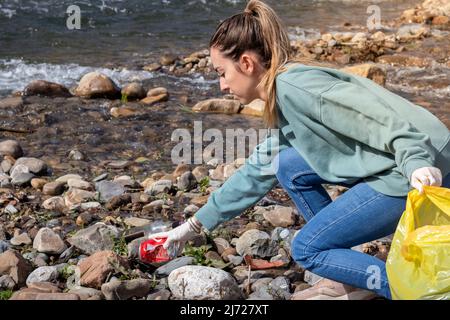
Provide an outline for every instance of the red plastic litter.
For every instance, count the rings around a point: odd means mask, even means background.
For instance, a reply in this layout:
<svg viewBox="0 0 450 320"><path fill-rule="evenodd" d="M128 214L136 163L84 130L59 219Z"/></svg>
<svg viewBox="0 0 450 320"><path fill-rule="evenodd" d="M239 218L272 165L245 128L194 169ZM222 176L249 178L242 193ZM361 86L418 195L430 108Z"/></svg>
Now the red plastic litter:
<svg viewBox="0 0 450 320"><path fill-rule="evenodd" d="M157 263L166 262L170 260L169 255L167 251L163 246L168 237L163 238L155 238L149 239L141 243L139 251L139 257L142 262L149 263Z"/></svg>

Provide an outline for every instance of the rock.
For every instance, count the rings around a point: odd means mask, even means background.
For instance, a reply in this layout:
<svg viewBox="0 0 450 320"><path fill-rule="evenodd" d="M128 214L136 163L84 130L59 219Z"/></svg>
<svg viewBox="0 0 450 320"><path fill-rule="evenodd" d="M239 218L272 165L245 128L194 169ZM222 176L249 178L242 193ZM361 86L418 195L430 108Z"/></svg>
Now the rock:
<svg viewBox="0 0 450 320"><path fill-rule="evenodd" d="M231 247L231 246L227 240L223 238L219 238L218 236L218 238L214 238L213 241L217 249L217 251L221 256L225 250Z"/></svg>
<svg viewBox="0 0 450 320"><path fill-rule="evenodd" d="M160 70L162 66L160 64L156 63L152 63L143 67L143 70L147 71L152 72Z"/></svg>
<svg viewBox="0 0 450 320"><path fill-rule="evenodd" d="M192 109L192 111L197 112L212 112L219 113L234 114L239 112L241 107L241 103L237 100L225 99L209 99L204 101L198 102Z"/></svg>
<svg viewBox="0 0 450 320"><path fill-rule="evenodd" d="M0 275L9 275L19 287L24 286L26 279L30 273L33 269L30 263L17 252L12 250L8 250L0 254Z"/></svg>
<svg viewBox="0 0 450 320"><path fill-rule="evenodd" d="M124 220L124 223L129 226L134 227L141 227L147 225L148 225L152 222L150 220L141 218L133 217L129 217Z"/></svg>
<svg viewBox="0 0 450 320"><path fill-rule="evenodd" d="M442 15L445 16L450 17L450 3L446 0L425 0L421 5L426 12L431 15L436 16Z"/></svg>
<svg viewBox="0 0 450 320"><path fill-rule="evenodd" d="M89 227L79 231L73 236L67 240L70 244L74 246L83 252L87 254L92 254L97 251L108 250L112 250L114 246L114 239L119 237L119 231L115 227L106 225L106 224L99 222Z"/></svg>
<svg viewBox="0 0 450 320"><path fill-rule="evenodd" d="M450 18L446 16L437 16L433 18L432 23L434 25L445 25L449 23L450 22Z"/></svg>
<svg viewBox="0 0 450 320"><path fill-rule="evenodd" d="M166 88L162 87L157 87L149 90L146 95L148 97L153 97L163 95L167 95L168 97L168 90Z"/></svg>
<svg viewBox="0 0 450 320"><path fill-rule="evenodd" d="M147 296L147 300L169 300L169 299L171 295L170 291L165 289L162 289L150 294Z"/></svg>
<svg viewBox="0 0 450 320"><path fill-rule="evenodd" d="M286 277L280 276L271 281L269 285L270 293L276 300L288 300L291 298L290 289L290 283L288 279Z"/></svg>
<svg viewBox="0 0 450 320"><path fill-rule="evenodd" d="M156 269L155 273L154 274L158 277L167 277L174 270L175 270L184 266L191 265L195 264L195 259L192 257L187 256L183 256L170 261Z"/></svg>
<svg viewBox="0 0 450 320"><path fill-rule="evenodd" d="M11 172L14 172L15 168L19 166L24 166L28 168L28 172L30 172L36 174L36 175L45 174L47 170L47 166L45 162L39 159L30 157L22 157L18 159L17 159L12 169L11 168Z"/></svg>
<svg viewBox="0 0 450 320"><path fill-rule="evenodd" d="M59 255L67 249L67 248L64 242L58 234L51 229L47 228L41 228L38 232L34 239L33 244L33 248L42 253Z"/></svg>
<svg viewBox="0 0 450 320"><path fill-rule="evenodd" d="M32 96L36 95L52 97L71 97L72 95L67 88L60 84L46 81L42 80L34 80L26 86L23 92L23 96Z"/></svg>
<svg viewBox="0 0 450 320"><path fill-rule="evenodd" d="M219 164L216 168L210 171L210 178L214 180L218 180L223 181L225 180L224 174L224 170L225 166L224 164Z"/></svg>
<svg viewBox="0 0 450 320"><path fill-rule="evenodd" d="M148 96L145 98L140 100L139 102L144 104L147 105L152 105L158 102L161 102L168 101L168 94L166 93L164 94L163 94L152 96Z"/></svg>
<svg viewBox="0 0 450 320"><path fill-rule="evenodd" d="M246 256L244 255L258 256L263 258L266 257L271 257L277 254L278 250L278 247L276 242L270 239L270 236L265 232L256 229L252 229L245 232L239 239L236 244L236 249L240 256Z"/></svg>
<svg viewBox="0 0 450 320"><path fill-rule="evenodd" d="M278 276L282 276L286 269L275 268L273 269L257 270L253 271L253 269L250 273L250 280L254 280L262 278L269 277L274 278ZM248 266L238 266L232 269L232 273L234 277L240 283L244 282L244 281L248 280L249 277Z"/></svg>
<svg viewBox="0 0 450 320"><path fill-rule="evenodd" d="M26 281L26 283L28 286L32 283L37 282L53 282L57 280L59 275L58 268L54 266L44 266L36 269L29 275Z"/></svg>
<svg viewBox="0 0 450 320"><path fill-rule="evenodd" d="M192 170L192 174L193 174L197 181L198 182L200 182L203 178L207 177L209 172L208 170L209 169L204 166L198 166Z"/></svg>
<svg viewBox="0 0 450 320"><path fill-rule="evenodd" d="M86 156L85 158L84 154L77 150L71 150L69 153L68 158L72 160L78 161L82 161L86 159Z"/></svg>
<svg viewBox="0 0 450 320"><path fill-rule="evenodd" d="M385 40L386 36L382 31L379 31L371 35L371 39L376 42L383 42Z"/></svg>
<svg viewBox="0 0 450 320"><path fill-rule="evenodd" d="M259 99L253 100L250 104L244 105L243 109L239 112L242 114L243 114L262 117L264 112L265 106L265 102Z"/></svg>
<svg viewBox="0 0 450 320"><path fill-rule="evenodd" d="M34 174L30 173L19 173L15 174L11 181L12 184L16 186L25 186L29 185L34 176Z"/></svg>
<svg viewBox="0 0 450 320"><path fill-rule="evenodd" d="M146 213L159 212L160 212L165 204L165 201L160 199L161 200L155 200L150 203L146 205L142 208L142 211Z"/></svg>
<svg viewBox="0 0 450 320"><path fill-rule="evenodd" d="M34 290L47 293L56 293L61 292L61 290L56 284L49 282L33 282L29 284L28 283L28 288Z"/></svg>
<svg viewBox="0 0 450 320"><path fill-rule="evenodd" d="M115 107L111 108L110 113L114 118L123 118L136 116L140 114L140 112L139 110L135 108L129 107L123 106L125 107Z"/></svg>
<svg viewBox="0 0 450 320"><path fill-rule="evenodd" d="M89 225L93 220L93 218L91 214L87 212L83 212L79 214L76 220L76 225L84 227L85 226Z"/></svg>
<svg viewBox="0 0 450 320"><path fill-rule="evenodd" d="M64 198L60 197L61 196L57 196L48 199L44 201L42 205L44 209L50 210L53 211L64 211L66 207L65 204Z"/></svg>
<svg viewBox="0 0 450 320"><path fill-rule="evenodd" d="M122 88L121 92L122 96L126 96L128 100L135 100L144 98L146 95L146 93L144 89L140 83L134 82L129 84L128 84Z"/></svg>
<svg viewBox="0 0 450 320"><path fill-rule="evenodd" d="M53 196L61 195L64 191L65 184L66 183L53 181L45 184L42 190L43 194Z"/></svg>
<svg viewBox="0 0 450 320"><path fill-rule="evenodd" d="M38 178L33 178L31 181L31 185L34 189L41 190L46 183L48 183L48 181L44 179Z"/></svg>
<svg viewBox="0 0 450 320"><path fill-rule="evenodd" d="M367 37L365 33L359 32L355 34L351 40L352 43L364 42L367 41Z"/></svg>
<svg viewBox="0 0 450 320"><path fill-rule="evenodd" d="M187 206L183 211L183 212L188 214L192 214L196 213L199 209L199 207L195 205L191 204Z"/></svg>
<svg viewBox="0 0 450 320"><path fill-rule="evenodd" d="M161 193L166 193L172 188L172 184L173 185L171 180L167 180L163 179L164 180L159 180L149 186L144 192L152 196Z"/></svg>
<svg viewBox="0 0 450 320"><path fill-rule="evenodd" d="M222 270L210 267L198 266L185 266L172 271L168 278L169 287L172 293L176 298L201 300L205 299L220 300L234 300L242 298L242 293L236 282L230 274Z"/></svg>
<svg viewBox="0 0 450 320"><path fill-rule="evenodd" d="M409 41L418 39L428 35L429 33L429 29L420 24L411 24L407 25L403 25L397 30L396 37L400 42L407 42Z"/></svg>
<svg viewBox="0 0 450 320"><path fill-rule="evenodd" d="M70 179L75 179L82 180L82 177L80 175L76 174L68 174L63 176L62 176L56 179L55 181L58 182L66 183L67 184Z"/></svg>
<svg viewBox="0 0 450 320"><path fill-rule="evenodd" d="M128 299L132 297L142 297L147 296L151 288L151 281L146 279L132 279L134 280L117 281L113 281L106 283L101 286L101 290L107 300L124 300Z"/></svg>
<svg viewBox="0 0 450 320"><path fill-rule="evenodd" d="M134 187L137 183L132 177L125 175L121 176L119 176L114 178L113 182L121 184L124 187Z"/></svg>
<svg viewBox="0 0 450 320"><path fill-rule="evenodd" d="M64 197L65 205L68 207L84 202L95 199L96 198L96 194L92 192L74 188L72 189L71 189L67 192L66 193Z"/></svg>
<svg viewBox="0 0 450 320"><path fill-rule="evenodd" d="M69 188L73 188L78 189L85 190L89 191L93 189L93 187L89 182L76 178L71 178L67 180L67 186L68 184Z"/></svg>
<svg viewBox="0 0 450 320"><path fill-rule="evenodd" d="M103 201L108 201L115 196L119 196L126 192L125 191L124 187L120 184L115 182L109 181L101 181L97 183L96 184L96 189L99 193L100 195L100 199Z"/></svg>
<svg viewBox="0 0 450 320"><path fill-rule="evenodd" d="M111 251L107 250L103 251L99 251L93 254L89 257L83 260L79 263L80 275L80 285L95 288L101 288L101 287L108 275L110 273L114 271L113 265L117 265L128 269L128 262L123 258Z"/></svg>
<svg viewBox="0 0 450 320"><path fill-rule="evenodd" d="M410 67L419 67L423 68L431 66L434 60L430 59L403 54L395 54L393 55L382 55L375 60L380 63L388 64L393 66Z"/></svg>
<svg viewBox="0 0 450 320"><path fill-rule="evenodd" d="M8 290L12 290L15 288L16 284L14 280L11 276L7 275L2 275L4 276L0 276L0 291L4 290L4 289Z"/></svg>
<svg viewBox="0 0 450 320"><path fill-rule="evenodd" d="M4 173L8 173L12 167L13 165L13 161L9 159L4 159L0 164L0 173L2 169Z"/></svg>
<svg viewBox="0 0 450 320"><path fill-rule="evenodd" d="M79 287L79 286L69 290L68 293L74 294L80 297L80 300L87 300L91 299L100 300L104 298L103 293L99 290L93 288L83 287Z"/></svg>
<svg viewBox="0 0 450 320"><path fill-rule="evenodd" d="M10 249L10 244L7 242L3 240L0 240L0 254L1 254L6 251Z"/></svg>
<svg viewBox="0 0 450 320"><path fill-rule="evenodd" d="M178 190L189 191L194 188L197 184L197 182L193 174L189 171L182 174L179 178L177 182L177 186Z"/></svg>
<svg viewBox="0 0 450 320"><path fill-rule="evenodd" d="M0 156L3 156L8 155L16 159L22 157L23 155L23 151L20 145L17 141L13 140L5 140L0 142Z"/></svg>
<svg viewBox="0 0 450 320"><path fill-rule="evenodd" d="M164 66L168 66L174 64L174 63L177 58L177 57L171 54L165 54L160 57L159 63Z"/></svg>
<svg viewBox="0 0 450 320"><path fill-rule="evenodd" d="M10 241L11 244L15 246L26 245L33 243L29 236L26 232L19 234L18 231Z"/></svg>
<svg viewBox="0 0 450 320"><path fill-rule="evenodd" d="M0 109L5 109L7 108L16 109L22 106L23 104L23 102L22 97L18 96L20 97L9 97L2 99L0 99Z"/></svg>
<svg viewBox="0 0 450 320"><path fill-rule="evenodd" d="M356 75L370 79L383 87L386 81L386 73L383 69L373 64L367 63L365 64L356 65L348 67L347 67L340 69L341 71Z"/></svg>
<svg viewBox="0 0 450 320"><path fill-rule="evenodd" d="M9 188L11 187L11 183L10 181L11 179L8 175L0 173L0 187L3 188Z"/></svg>
<svg viewBox="0 0 450 320"><path fill-rule="evenodd" d="M47 293L35 291L25 291L28 289L24 289L14 293L10 300L79 300L79 299L78 295L69 293Z"/></svg>
<svg viewBox="0 0 450 320"><path fill-rule="evenodd" d="M293 209L290 207L286 207L275 205L277 206L269 207L269 210L265 210L263 213L264 218L275 227L285 227L292 226L295 222L295 215Z"/></svg>
<svg viewBox="0 0 450 320"><path fill-rule="evenodd" d="M91 201L92 202L88 202L82 203L81 202L80 207L82 210L99 209L101 208L101 204L99 202Z"/></svg>
<svg viewBox="0 0 450 320"><path fill-rule="evenodd" d="M124 194L122 195L114 196L106 203L105 207L109 210L114 210L121 207L126 205L132 201L131 196L130 194Z"/></svg>
<svg viewBox="0 0 450 320"><path fill-rule="evenodd" d="M75 95L86 98L109 98L113 99L116 98L120 98L120 90L116 84L108 77L104 75L97 72L90 72L82 77L77 88L75 90Z"/></svg>

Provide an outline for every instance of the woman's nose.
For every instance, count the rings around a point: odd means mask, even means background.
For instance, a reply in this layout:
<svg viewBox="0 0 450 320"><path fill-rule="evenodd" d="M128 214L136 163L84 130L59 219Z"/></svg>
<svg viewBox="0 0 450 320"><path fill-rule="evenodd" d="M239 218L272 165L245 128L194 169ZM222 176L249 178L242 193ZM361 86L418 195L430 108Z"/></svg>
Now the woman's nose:
<svg viewBox="0 0 450 320"><path fill-rule="evenodd" d="M228 92L230 88L229 87L226 83L224 79L221 76L220 81L220 90L223 92Z"/></svg>

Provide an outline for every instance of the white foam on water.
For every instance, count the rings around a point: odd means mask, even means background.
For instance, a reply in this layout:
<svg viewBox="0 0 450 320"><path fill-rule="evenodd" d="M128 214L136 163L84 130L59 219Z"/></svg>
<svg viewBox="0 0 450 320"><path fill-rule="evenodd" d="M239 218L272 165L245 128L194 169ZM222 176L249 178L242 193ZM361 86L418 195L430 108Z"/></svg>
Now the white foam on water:
<svg viewBox="0 0 450 320"><path fill-rule="evenodd" d="M30 63L25 62L21 59L0 60L0 91L6 91L23 90L26 85L33 80L44 80L59 83L69 87L75 85L85 73L96 71L106 75L120 85L130 82L154 78L156 74L146 71L122 69L94 68L96 67L82 66L73 63L68 64Z"/></svg>
<svg viewBox="0 0 450 320"><path fill-rule="evenodd" d="M20 91L24 89L27 84L34 80L44 80L61 84L69 88L76 85L84 74L95 71L104 74L112 79L120 86L130 82L157 78L158 77L167 77L176 85L186 85L205 90L209 90L214 86L218 85L218 79L210 80L205 79L203 75L197 73L189 76L178 77L176 76L150 72L142 70L129 70L124 68L120 69L99 68L87 66L82 66L73 63L69 64L29 63L21 59L16 59L4 60L0 59L0 93L4 94L14 91Z"/></svg>

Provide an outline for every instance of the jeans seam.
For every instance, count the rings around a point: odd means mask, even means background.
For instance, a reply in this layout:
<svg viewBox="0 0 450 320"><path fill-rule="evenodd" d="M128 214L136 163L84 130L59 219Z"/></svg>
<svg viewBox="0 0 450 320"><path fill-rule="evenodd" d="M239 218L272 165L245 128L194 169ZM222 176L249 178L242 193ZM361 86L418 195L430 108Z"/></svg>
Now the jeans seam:
<svg viewBox="0 0 450 320"><path fill-rule="evenodd" d="M334 225L341 221L348 216L363 206L371 202L380 197L381 197L381 194L377 194L377 195L365 201L351 211L350 212L329 224L324 228L322 229L307 242L303 250L303 256L306 256L306 250L311 243L325 231L327 230Z"/></svg>
<svg viewBox="0 0 450 320"><path fill-rule="evenodd" d="M294 186L293 181L299 177L306 174L315 174L317 173L312 170L306 170L297 173L290 178L289 177L288 184L289 186L291 190L292 190L298 195L300 200L306 209L307 209L309 216L310 220L313 216L314 218L314 212L309 208L309 204L305 201L303 197L300 193Z"/></svg>

